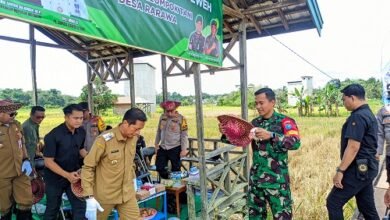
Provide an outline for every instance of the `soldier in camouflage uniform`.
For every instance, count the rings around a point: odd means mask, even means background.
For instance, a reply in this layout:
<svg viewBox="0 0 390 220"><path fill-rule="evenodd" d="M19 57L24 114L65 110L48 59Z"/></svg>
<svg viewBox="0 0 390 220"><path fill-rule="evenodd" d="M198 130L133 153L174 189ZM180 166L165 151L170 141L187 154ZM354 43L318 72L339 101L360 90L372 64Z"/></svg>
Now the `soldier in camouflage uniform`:
<svg viewBox="0 0 390 220"><path fill-rule="evenodd" d="M267 202L270 205L274 219L292 219L292 202L288 169L288 150L297 150L300 146L300 139L297 125L293 119L274 111L275 99L275 94L270 88L262 88L255 92L255 98L256 108L260 116L252 120L252 124L256 127L255 134L256 139L252 141L253 159L253 163L250 170L249 191L248 193L249 219L266 219L267 215Z"/></svg>
<svg viewBox="0 0 390 220"><path fill-rule="evenodd" d="M196 28L196 30L190 35L188 49L191 50L201 53L203 53L204 52L205 38L202 34L203 26L203 17L200 15L199 14L196 18L196 24L195 22Z"/></svg>
<svg viewBox="0 0 390 220"><path fill-rule="evenodd" d="M210 24L210 26L211 32L209 36L207 36L205 40L204 53L211 56L218 57L220 54L220 44L217 37L217 22L216 20L212 20Z"/></svg>

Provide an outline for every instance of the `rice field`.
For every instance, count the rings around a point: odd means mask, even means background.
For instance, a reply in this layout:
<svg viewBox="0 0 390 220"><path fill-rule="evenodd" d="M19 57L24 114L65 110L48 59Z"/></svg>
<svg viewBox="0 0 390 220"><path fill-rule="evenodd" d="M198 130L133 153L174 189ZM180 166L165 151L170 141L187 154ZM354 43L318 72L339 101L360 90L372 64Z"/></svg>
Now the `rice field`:
<svg viewBox="0 0 390 220"><path fill-rule="evenodd" d="M339 152L340 134L341 127L349 113L348 113L341 107L341 117L297 117L294 109L290 109L288 115L291 115L297 122L300 131L302 143L300 149L289 152L289 163L291 179L292 180L291 187L294 200L294 213L295 219L327 219L326 202L326 198L332 186L332 178L335 173L335 168L338 164L340 160ZM227 107L205 106L203 109L205 138L220 138L216 116L222 114L235 114L239 115L241 111L239 107ZM41 125L40 133L42 137L54 127L63 122L63 115L61 109L48 109L46 113L47 116ZM145 138L147 145L153 146L156 128L161 111L160 108L157 112L150 115L142 134ZM189 127L189 137L196 137L196 115L194 106L179 107L179 111L187 118ZM103 116L106 123L115 127L121 120L122 116L115 115L109 113ZM353 200L344 207L345 218L351 218L355 207L355 203ZM20 109L17 119L22 122L28 117L29 109ZM375 113L379 109L380 105L379 101L375 101L369 103ZM257 113L253 110L249 110L249 118L255 117Z"/></svg>

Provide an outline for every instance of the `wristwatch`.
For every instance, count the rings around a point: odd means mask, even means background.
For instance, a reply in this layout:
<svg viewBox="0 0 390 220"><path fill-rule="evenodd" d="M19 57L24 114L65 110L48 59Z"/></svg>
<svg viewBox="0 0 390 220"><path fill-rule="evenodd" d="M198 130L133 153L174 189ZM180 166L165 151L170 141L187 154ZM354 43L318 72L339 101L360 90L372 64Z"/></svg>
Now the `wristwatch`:
<svg viewBox="0 0 390 220"><path fill-rule="evenodd" d="M340 173L344 174L345 170L343 170L338 167L336 168L336 172L340 172Z"/></svg>

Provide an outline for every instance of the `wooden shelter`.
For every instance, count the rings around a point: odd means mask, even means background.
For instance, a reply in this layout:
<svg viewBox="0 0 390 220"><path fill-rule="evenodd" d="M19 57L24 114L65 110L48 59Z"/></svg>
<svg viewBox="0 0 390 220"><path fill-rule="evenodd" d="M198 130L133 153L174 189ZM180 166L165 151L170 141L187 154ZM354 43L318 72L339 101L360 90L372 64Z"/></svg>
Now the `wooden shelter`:
<svg viewBox="0 0 390 220"><path fill-rule="evenodd" d="M197 137L190 139L191 154L187 161L194 163L198 163L200 168L200 180L195 184L189 184L188 190L190 209L190 219L195 219L194 204L192 200L194 190L199 188L202 199L201 219L227 218L228 210L241 210L245 204L245 190L248 180L248 150L239 151L238 155L232 155L234 146L229 145L225 146L220 144L218 140L206 139L204 135L203 120L201 73L215 74L217 72L229 70L240 70L241 103L242 109L241 114L244 119L248 119L247 80L247 59L246 40L250 39L315 28L320 35L323 22L316 0L223 0L223 28L224 40L223 56L224 60L229 60L232 65L219 68L207 66L173 57L161 56L163 99L167 99L168 90L167 85L167 78L182 75L188 76L193 74L195 87L196 107ZM35 49L37 45L65 49L86 63L89 93L89 103L92 104L92 83L97 76L104 82L130 80L131 105L135 107L134 76L134 65L133 58L150 55L150 52L114 44L40 26L30 24L30 39L26 40L7 36L0 36L0 40L8 40L31 44L31 65L34 96L34 102L37 103L37 92L35 60ZM36 29L57 43L55 44L36 41L33 36ZM222 162L209 166L209 158L220 154L224 156ZM235 57L230 53L235 44L239 44L239 56ZM210 142L215 150L206 153L205 142ZM208 201L208 193L207 189L210 185L214 188L214 192Z"/></svg>

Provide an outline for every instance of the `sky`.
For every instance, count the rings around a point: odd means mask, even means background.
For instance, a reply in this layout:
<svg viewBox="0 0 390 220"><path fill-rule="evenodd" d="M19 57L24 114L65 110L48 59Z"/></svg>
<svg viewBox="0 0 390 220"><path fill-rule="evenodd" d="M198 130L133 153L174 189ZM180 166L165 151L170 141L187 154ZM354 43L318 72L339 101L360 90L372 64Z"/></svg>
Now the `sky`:
<svg viewBox="0 0 390 220"><path fill-rule="evenodd" d="M372 0L368 2L361 0L317 0L324 23L320 37L315 29L285 34L277 35L275 37L323 71L334 78L342 80L346 78L355 79L381 78L380 70L386 63L390 62L390 0ZM314 87L318 88L324 85L330 78L306 63L271 37L263 37L247 41L248 83L258 86L266 86L277 89L287 85L287 82L300 80L302 76L312 76ZM64 94L75 96L80 96L81 88L87 83L86 64L64 50L37 46L37 84L40 89L46 90L54 88L59 90ZM29 45L2 40L0 40L0 52L1 72L0 88L21 88L26 91L32 89ZM202 74L202 91L211 94L222 94L237 90L240 80L239 71L230 71L228 72L218 72L213 75L207 74ZM28 24L7 19L0 19L0 35L28 39ZM195 94L193 77L177 76L168 78L168 92L177 92L183 95L191 95ZM160 55L135 59L136 62L148 62L156 68L156 90L158 94L162 92ZM122 93L121 85L109 83L107 85L116 93ZM36 39L40 41L51 42L44 36L36 30ZM238 55L238 45L231 52Z"/></svg>

